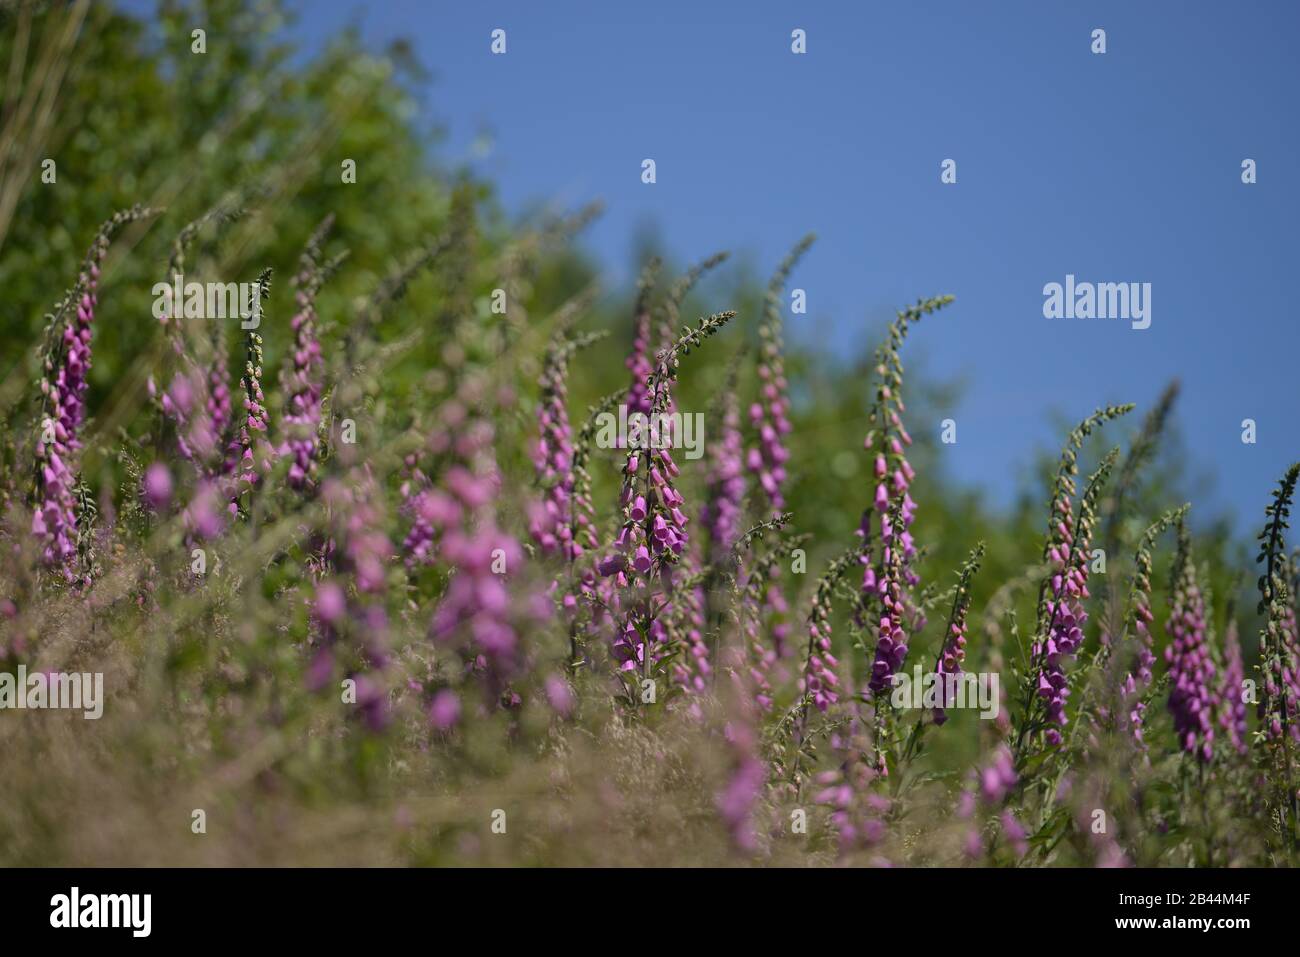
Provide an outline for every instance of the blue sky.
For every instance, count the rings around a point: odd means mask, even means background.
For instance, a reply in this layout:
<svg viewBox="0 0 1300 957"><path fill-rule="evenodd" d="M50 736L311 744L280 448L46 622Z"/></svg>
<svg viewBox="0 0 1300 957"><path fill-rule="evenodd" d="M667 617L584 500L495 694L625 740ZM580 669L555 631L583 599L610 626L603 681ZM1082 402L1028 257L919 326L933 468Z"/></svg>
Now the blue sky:
<svg viewBox="0 0 1300 957"><path fill-rule="evenodd" d="M913 341L928 374L957 378L968 385L956 409L959 443L947 450L951 474L1006 502L1036 447L1060 445L1057 414L1075 421L1106 401L1134 401L1143 412L1174 375L1184 384L1177 418L1192 456L1191 470L1215 475L1212 503L1256 525L1275 479L1300 452L1293 373L1300 347L1292 300L1298 204L1296 99L1300 66L1291 47L1300 25L1300 5L1281 2L943 2L889 3L477 2L289 0L303 15L292 31L307 49L354 21L374 47L405 35L432 73L426 121L447 127L442 160L467 163L495 182L508 211L603 198L608 211L582 240L618 280L629 280L637 231L650 222L679 263L728 247L766 270L809 229L820 237L792 284L808 290L809 316L789 318L788 336L820 341L835 353L861 348L892 308L939 291L957 295L953 309L919 328ZM1139 332L1121 321L1044 319L1043 286L1069 274L1083 281L1152 283L1152 327ZM490 54L490 32L507 30L507 54ZM1258 184L1240 182L1244 158L1258 161ZM940 163L957 160L957 184L940 183ZM657 184L640 183L641 161L656 160ZM1240 441L1244 418L1258 422L1258 444ZM806 30L808 53L792 54L790 33ZM1107 53L1089 51L1094 28L1106 30ZM474 148L490 130L490 150Z"/></svg>

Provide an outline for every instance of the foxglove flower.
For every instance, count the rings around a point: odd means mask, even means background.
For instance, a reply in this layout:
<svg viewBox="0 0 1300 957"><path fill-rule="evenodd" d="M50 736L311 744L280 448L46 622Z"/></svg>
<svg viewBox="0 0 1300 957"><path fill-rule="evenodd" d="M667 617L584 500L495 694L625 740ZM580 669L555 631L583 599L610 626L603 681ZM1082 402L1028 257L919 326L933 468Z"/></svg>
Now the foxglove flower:
<svg viewBox="0 0 1300 957"><path fill-rule="evenodd" d="M848 722L844 727L832 733L830 743L835 759L835 769L817 773L815 779L820 788L814 796L814 802L830 808L830 825L836 834L841 854L872 847L882 842L887 834L885 818L891 809L892 801L876 791L876 785L885 775L883 760L876 755L876 746L870 731L872 719L859 698L846 689L845 697Z"/></svg>
<svg viewBox="0 0 1300 957"><path fill-rule="evenodd" d="M638 293L634 310L634 329L632 347L624 363L630 375L630 382L624 402L630 417L633 413L650 414L652 401L649 392L648 380L654 370L651 352L652 321L650 300L661 264L657 258L652 258L643 270L638 283Z"/></svg>
<svg viewBox="0 0 1300 957"><path fill-rule="evenodd" d="M754 697L745 680L742 669L733 667L730 671L732 678L732 695L729 701L729 718L723 730L730 761L727 783L716 799L717 807L737 849L753 854L758 848L755 821L756 808L766 786L768 770L760 755L758 722L753 705Z"/></svg>
<svg viewBox="0 0 1300 957"><path fill-rule="evenodd" d="M768 553L751 562L742 576L738 611L741 641L747 653L747 669L756 702L763 712L770 711L775 703L771 677L778 659L776 648L765 639L763 628L766 608L760 598L773 589L772 580L780 571L774 554Z"/></svg>
<svg viewBox="0 0 1300 957"><path fill-rule="evenodd" d="M1019 782L1010 748L1004 742L995 748L987 764L970 772L957 804L956 816L964 820L973 820L979 810L985 817L1001 810ZM1025 850L1025 831L1009 809L1004 809L1000 818L1001 826L1011 845L1022 855ZM980 828L973 823L967 832L963 845L965 856L974 859L981 857L986 850Z"/></svg>
<svg viewBox="0 0 1300 957"><path fill-rule="evenodd" d="M1080 503L1077 527L1072 507L1078 452L1087 436L1100 425L1131 410L1132 405L1103 408L1071 431L1059 463L1050 509L1049 526L1044 557L1050 568L1039 607L1038 638L1030 645L1034 669L1034 688L1049 726L1043 735L1048 746L1058 747L1063 741L1060 729L1067 725L1066 704L1070 692L1066 666L1082 645L1087 614L1083 603L1089 596L1087 581L1091 539L1096 519L1096 501L1117 457L1118 449L1108 454L1090 480Z"/></svg>
<svg viewBox="0 0 1300 957"><path fill-rule="evenodd" d="M1060 729L1067 724L1066 703L1070 693L1066 665L1081 646L1084 638L1083 627L1088 615L1082 602L1088 597L1086 555L1088 543L1087 536L1076 531L1068 497L1058 499L1058 520L1055 530L1056 537L1049 551L1052 569L1046 606L1047 626L1043 639L1033 645L1033 655L1040 665L1036 691L1043 702L1048 723L1055 725L1044 733L1048 744L1055 746L1062 742Z"/></svg>
<svg viewBox="0 0 1300 957"><path fill-rule="evenodd" d="M750 406L750 421L756 440L748 452L746 465L755 478L771 517L783 511L785 502L782 486L787 476L786 467L789 455L782 438L792 430L789 419L788 386L784 369L782 326L782 293L790 272L816 239L809 234L797 244L778 267L769 281L765 298L763 320L759 327L760 347L757 370L759 379L760 401Z"/></svg>
<svg viewBox="0 0 1300 957"><path fill-rule="evenodd" d="M223 324L212 322L210 341L211 365L205 368L187 342L183 304L174 301L174 285L165 285L163 295L163 309L159 321L169 341L177 369L163 375L164 389L158 390L151 375L148 381L149 395L157 405L162 418L172 426L179 456L193 466L200 482L232 473L237 460L228 454L231 417L229 378ZM167 271L169 278L183 276L186 252L206 224L213 221L223 226L243 216L243 209L226 204L219 204L183 229L176 238Z"/></svg>
<svg viewBox="0 0 1300 957"><path fill-rule="evenodd" d="M233 414L230 385L230 377L224 337L214 334L215 345L213 363L208 374L208 394L206 406L213 434L218 444L228 431L232 422Z"/></svg>
<svg viewBox="0 0 1300 957"><path fill-rule="evenodd" d="M242 381L244 389L244 412L231 451L237 463L231 486L228 510L232 517L246 515L251 495L269 473L277 454L269 440L269 414L262 389L263 363L262 338L256 330L248 329L245 336L246 354ZM258 281L256 309L260 312L269 292L270 269L263 272Z"/></svg>
<svg viewBox="0 0 1300 957"><path fill-rule="evenodd" d="M1241 755L1248 753L1248 725L1246 704L1243 699L1244 683L1244 668L1236 621L1230 618L1224 637L1224 658L1225 664L1222 683L1219 687L1217 696L1219 703L1219 725L1233 747Z"/></svg>
<svg viewBox="0 0 1300 957"><path fill-rule="evenodd" d="M705 505L701 508L700 523L709 535L711 563L716 563L731 550L740 534L741 513L746 484L742 459L742 438L739 426L739 414L734 390L728 389L722 398L721 439L717 446L717 455L710 468L705 482Z"/></svg>
<svg viewBox="0 0 1300 957"><path fill-rule="evenodd" d="M44 564L61 569L70 582L78 577L72 567L77 554L77 469L81 446L79 432L85 418L85 401L92 358L92 331L98 305L98 287L101 269L112 236L125 224L152 214L152 210L138 206L117 214L102 226L90 247L75 286L57 306L48 329L41 384L41 413L36 424L34 505L31 530L41 550Z"/></svg>
<svg viewBox="0 0 1300 957"><path fill-rule="evenodd" d="M910 591L920 583L912 565L917 553L910 529L917 509L909 490L915 474L904 452L913 442L900 417L905 410L901 397L903 368L898 355L912 323L952 302L951 295L921 301L898 314L889 328L888 338L876 352L876 400L870 414L871 428L863 444L870 458L873 483L871 503L864 511L857 534L862 538L861 562L865 566L861 588L866 609L879 604L883 609L876 619L878 640L869 687L878 695L888 688L894 673L902 666L907 651L904 628L919 631L925 624L924 613L912 603Z"/></svg>
<svg viewBox="0 0 1300 957"><path fill-rule="evenodd" d="M170 503L173 492L173 483L171 474L166 465L161 462L154 462L146 469L142 479L142 493L146 503L152 511L161 511Z"/></svg>
<svg viewBox="0 0 1300 957"><path fill-rule="evenodd" d="M786 465L789 455L781 439L792 430L788 415L787 383L784 373L779 329L771 323L759 327L762 341L758 371L762 401L753 403L749 410L750 423L758 441L748 452L747 465L764 497L768 511L774 514L781 512L785 503L782 487L787 476Z"/></svg>
<svg viewBox="0 0 1300 957"><path fill-rule="evenodd" d="M706 625L705 618L706 597L703 587L682 590L682 611L669 621L670 638L680 641L682 651L674 663L674 677L677 684L690 693L701 694L706 690L713 673L709 649L704 637ZM692 713L697 717L701 716L697 708Z"/></svg>
<svg viewBox="0 0 1300 957"><path fill-rule="evenodd" d="M43 557L47 564L67 567L74 555L76 538L75 463L81 444L78 433L84 418L84 399L91 360L91 329L97 304L96 288L107 245L106 241L95 246L86 271L79 282L74 320L63 327L58 356L46 358L47 377L41 384L46 415L42 422L36 450L38 507L33 516L32 531L43 544Z"/></svg>
<svg viewBox="0 0 1300 957"><path fill-rule="evenodd" d="M357 701L366 722L374 730L381 730L388 722L387 694L381 677L390 660L388 644L389 631L387 569L396 552L384 529L386 524L380 489L367 465L351 469L344 477L331 477L321 484L321 498L329 519L329 539L324 548L326 563L319 569L323 579L317 584L312 613L320 637L308 673L308 686L317 690L332 681L336 666L342 664L345 674L357 682Z"/></svg>
<svg viewBox="0 0 1300 957"><path fill-rule="evenodd" d="M884 567L879 592L880 611L877 622L877 641L869 685L870 690L877 696L883 696L892 687L894 675L901 669L908 650L907 635L904 626L907 609L903 593L903 549L898 545L902 527L901 507L896 507L890 520L890 533L883 550Z"/></svg>
<svg viewBox="0 0 1300 957"><path fill-rule="evenodd" d="M297 311L290 323L294 336L291 367L283 378L283 392L287 398L283 418L285 439L277 453L292 456L286 478L293 489L311 491L315 486L320 453L318 433L320 428L323 366L321 347L316 328L316 301L321 287L333 264L323 264L321 247L333 218L328 216L310 239L301 257L298 273L295 277Z"/></svg>
<svg viewBox="0 0 1300 957"><path fill-rule="evenodd" d="M1157 538L1168 528L1181 521L1189 507L1185 506L1167 512L1144 531L1135 558L1134 580L1129 600L1129 627L1136 644L1136 666L1126 675L1122 686L1130 731L1139 749L1145 751L1146 745L1143 736L1146 706L1145 693L1152 681L1152 668L1155 658L1150 627L1154 620L1151 608L1151 579L1153 559L1152 552ZM1108 644L1106 650L1112 650Z"/></svg>
<svg viewBox="0 0 1300 957"><path fill-rule="evenodd" d="M749 416L754 442L747 452L746 465L755 482L764 514L760 518L771 519L783 511L785 503L784 487L787 477L789 454L783 439L792 429L789 414L788 383L785 375L782 324L782 293L789 275L816 238L810 234L798 242L775 271L768 284L765 299L763 319L759 327L760 346L758 358L759 400L750 406ZM788 617L788 603L777 575L771 575L762 595L765 632L771 637L771 644L777 658L785 658L790 651L788 641L791 629Z"/></svg>
<svg viewBox="0 0 1300 957"><path fill-rule="evenodd" d="M1202 762L1209 762L1213 757L1214 727L1212 697L1216 670L1206 642L1205 604L1200 590L1191 556L1191 543L1184 524L1180 523L1178 555L1175 562L1174 589L1167 629L1171 643L1165 648L1165 659L1169 666L1170 686L1168 708L1172 715L1179 746Z"/></svg>
<svg viewBox="0 0 1300 957"><path fill-rule="evenodd" d="M200 480L190 501L183 511L182 516L187 535L187 541L213 540L220 537L224 532L228 515L224 507L221 488L213 480Z"/></svg>
<svg viewBox="0 0 1300 957"><path fill-rule="evenodd" d="M553 347L547 361L542 380L543 395L539 410L540 437L534 455L534 466L538 480L544 489L543 499L530 524L530 532L545 554L563 554L567 561L575 558L575 543L567 536L571 533L566 519L570 508L573 484L571 432L568 417L563 366Z"/></svg>
<svg viewBox="0 0 1300 957"><path fill-rule="evenodd" d="M437 692L434 696L429 709L429 719L432 726L439 731L447 731L454 727L460 719L461 713L461 706L460 699L454 691L448 688Z"/></svg>
<svg viewBox="0 0 1300 957"><path fill-rule="evenodd" d="M1256 711L1271 749L1288 736L1300 740L1300 642L1283 537L1300 472L1300 462L1289 468L1273 494L1273 502L1266 508L1267 522L1260 538L1263 543L1257 560L1266 566L1259 580L1261 592L1260 613L1267 617L1260 635L1260 666L1263 689Z"/></svg>
<svg viewBox="0 0 1300 957"><path fill-rule="evenodd" d="M620 601L621 614L615 624L611 650L621 672L640 671L646 678L665 649L667 636L659 605L675 592L673 576L690 541L684 497L675 486L680 470L669 450L646 443L627 449L620 500L624 519L614 542L615 552L600 563L602 574L614 578L622 595ZM686 331L671 347L662 351L647 384L651 416L668 407L681 356L717 332L735 313L721 313L701 320L697 328Z"/></svg>
<svg viewBox="0 0 1300 957"><path fill-rule="evenodd" d="M453 574L429 624L429 637L435 644L454 649L464 662L466 674L481 681L488 696L507 704L512 698L508 683L526 664L520 625L547 620L553 607L543 592L532 590L521 573L525 570L524 550L518 540L497 525L495 511L501 481L493 452L494 430L488 418L475 410L485 407L485 385L479 375L469 375L459 384L457 394L439 409L439 422L429 436L427 451L436 465L437 482L412 497L428 535L420 535L419 542L437 542L428 554L449 567Z"/></svg>
<svg viewBox="0 0 1300 957"><path fill-rule="evenodd" d="M933 711L935 724L944 724L947 719L945 708L953 703L948 699L947 675L960 675L965 657L966 635L966 622L970 601L970 583L980 564L984 550L982 541L972 553L959 574L957 589L947 628L934 670L938 678L944 704Z"/></svg>
<svg viewBox="0 0 1300 957"><path fill-rule="evenodd" d="M600 338L602 334L571 337L567 324L557 331L548 349L541 378L542 396L538 409L539 436L533 459L536 478L543 491L542 501L533 508L530 525L530 534L545 554L559 554L570 564L583 556L595 545L595 530L589 510L589 495L578 498L575 452L567 406L567 377L569 360L574 353Z"/></svg>
<svg viewBox="0 0 1300 957"><path fill-rule="evenodd" d="M809 636L805 663L799 689L806 699L818 712L825 713L839 700L838 660L832 653L832 629L833 593L836 584L849 568L857 564L859 551L855 548L832 563L816 585L808 618Z"/></svg>

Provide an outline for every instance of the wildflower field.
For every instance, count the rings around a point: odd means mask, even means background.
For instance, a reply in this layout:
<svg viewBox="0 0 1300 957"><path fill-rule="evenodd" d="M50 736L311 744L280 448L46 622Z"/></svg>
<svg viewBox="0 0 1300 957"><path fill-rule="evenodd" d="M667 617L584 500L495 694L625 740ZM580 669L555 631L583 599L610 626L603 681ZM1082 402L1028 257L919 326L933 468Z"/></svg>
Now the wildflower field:
<svg viewBox="0 0 1300 957"><path fill-rule="evenodd" d="M1035 468L1007 476L1024 494L1001 512L944 476L944 412L952 386L908 365L911 351L960 320L962 300L931 288L861 333L856 355L831 358L791 336L793 279L819 246L799 235L766 280L722 251L695 264L648 252L634 288L607 288L578 244L599 206L507 218L485 180L438 166L411 120L413 66L400 48L377 56L345 33L313 59L292 57L260 3L203 3L208 49L195 57L191 11L165 2L151 26L105 3L20 3L0 10L0 323L0 366L0 865L601 865L1290 866L1300 850L1300 563L1289 527L1300 463L1257 490L1255 541L1199 515L1181 480L1177 381L1145 409L1072 385L1071 422Z"/></svg>

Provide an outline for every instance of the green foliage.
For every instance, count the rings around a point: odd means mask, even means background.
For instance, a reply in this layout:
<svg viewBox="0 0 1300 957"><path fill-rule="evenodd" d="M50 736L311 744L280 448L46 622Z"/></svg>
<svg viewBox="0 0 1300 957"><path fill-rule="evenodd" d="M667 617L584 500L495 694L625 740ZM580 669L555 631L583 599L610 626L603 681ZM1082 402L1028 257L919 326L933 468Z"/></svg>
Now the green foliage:
<svg viewBox="0 0 1300 957"><path fill-rule="evenodd" d="M792 396L789 473L782 513L756 521L712 568L689 570L676 585L758 594L782 573L798 648L808 616L832 629L841 658L870 667L858 609L856 525L875 484L861 442L885 409L901 412L902 346L912 324L953 302L938 296L867 324L858 353L833 357L783 331L781 289L813 237L801 239L765 285L721 252L683 271L667 255L648 257L636 289L597 295L593 265L568 242L599 209L512 223L496 205L490 184L441 165L410 88L422 75L401 47L376 56L348 32L310 59L283 42L284 12L276 1L203 0L208 52L191 54L191 5L165 1L148 25L106 4L21 3L0 9L0 61L8 77L0 105L0 415L4 415L5 600L0 657L64 667L101 666L120 690L114 716L65 749L68 727L52 723L0 728L0 751L51 760L0 781L0 858L4 863L357 862L609 863L636 847L643 863L718 862L731 852L712 810L725 779L719 754L734 716L713 700L688 720L666 705L685 697L678 687L627 720L573 650L582 636L535 620L528 636L540 664L514 686L465 705L477 718L455 734L430 731L429 700L476 667L429 643L430 617L464 570L386 563L381 576L395 633L394 727L362 734L328 692L307 693L302 672L320 625L310 604L329 550L351 532L337 499L285 497L285 464L266 478L267 493L240 498L236 527L206 548L210 571L199 585L183 516L147 510L139 497L143 471L175 442L148 397L148 381L177 364L176 337L153 317L153 287L179 271L198 280L257 282L265 322L242 342L213 329L208 348L263 386L273 416L287 397L271 387L292 356L295 284L267 279L313 263L327 376L323 472L328 480L375 476L374 499L403 501L385 527L399 542L415 511L404 498L430 460L454 457L429 442L467 392L491 410L495 522L525 528L543 365L571 373L576 488L590 493L602 522L616 503L625 452L596 447L594 418L625 396L633 317L652 316L668 335L649 379L653 388L684 372L671 397L678 409L717 408L720 388L758 395L754 358L763 345L780 345ZM1065 451L1014 477L1022 499L1004 514L950 480L936 426L960 389L926 377L923 336L916 335L907 375L922 582L945 582L916 596L925 611L949 607L948 619L915 634L911 659L933 661L947 632L970 617L970 670L1003 671L1007 687L1033 687L1028 645L1043 630L1042 501L1071 508L1080 467L1092 470L1077 512L1081 529L1098 528L1109 561L1097 580L1108 635L1124 632L1130 596L1149 595L1159 533L1184 515L1167 507L1185 498L1169 390L1120 454L1100 446L1097 430L1132 406L1106 405L1069 433ZM1094 806L1136 808L1113 839L1141 864L1289 860L1290 847L1238 820L1262 813L1259 805L1195 802L1193 772L1168 754L1135 771L1114 737L1069 740L1065 756L1026 752L1015 797L1035 863L1107 860L1078 818ZM85 593L37 579L29 534L13 518L31 503L21 444L33 434L46 328L101 221L138 203L163 212L121 220L101 286L77 496L79 551L95 585ZM997 831L995 808L981 805L974 825L954 819L951 805L1002 729L955 710L941 732L869 744L907 769L889 786L917 803L887 810L898 859L955 862L966 830ZM802 801L814 773L841 766L834 748L871 737L857 703L821 722L788 681L759 740ZM1269 512L1260 616L1268 660L1282 662L1290 589L1282 536L1296 473L1291 471ZM1242 549L1221 525L1196 529L1208 587L1226 609L1241 592ZM240 819L251 840L133 839L201 805ZM512 854L478 840L485 811L508 799L523 807L535 838ZM1110 704L1104 654L1091 646L1078 665L1077 728ZM780 863L834 860L825 824L804 846L771 827L760 838L767 859ZM559 674L578 702L565 724L546 703ZM1225 764L1221 779L1233 802L1250 791L1248 771ZM362 423L356 448L333 438L345 415ZM776 786L759 809L778 820L788 811ZM87 807L115 825L101 832L75 822ZM807 575L787 572L793 547L807 548ZM1014 864L1020 853L992 842L987 860ZM57 158L57 181L41 182L40 159ZM1150 737L1169 736L1164 715L1152 715ZM1031 722L1032 696L1015 716Z"/></svg>

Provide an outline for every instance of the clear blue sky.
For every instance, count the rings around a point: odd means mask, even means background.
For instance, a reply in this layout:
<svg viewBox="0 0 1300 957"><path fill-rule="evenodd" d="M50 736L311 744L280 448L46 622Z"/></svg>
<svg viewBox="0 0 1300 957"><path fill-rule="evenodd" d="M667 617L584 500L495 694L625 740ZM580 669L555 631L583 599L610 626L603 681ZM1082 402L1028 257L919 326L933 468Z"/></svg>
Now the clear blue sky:
<svg viewBox="0 0 1300 957"><path fill-rule="evenodd" d="M1191 470L1216 476L1215 505L1257 524L1272 485L1300 450L1295 379L1300 342L1293 302L1296 249L1300 4L1288 2L872 2L799 4L768 2L478 2L290 0L304 14L292 30L307 49L351 21L376 48L405 35L435 76L426 95L429 118L449 129L442 159L468 163L497 183L506 209L520 212L544 200L571 207L601 197L608 211L583 241L619 278L627 279L637 229L651 220L678 262L729 247L767 269L809 229L821 237L793 283L808 290L810 315L790 318L789 335L814 337L836 351L858 349L888 309L940 291L958 296L953 310L916 330L927 372L969 383L957 409L959 443L949 449L951 472L1005 502L1035 447L1060 445L1053 412L1077 420L1105 401L1135 401L1143 412L1174 375L1185 386L1177 417L1192 455ZM1044 319L1042 286L1069 273L1082 280L1152 283L1152 326L1136 332L1126 322ZM489 33L507 30L508 54L491 55ZM1258 184L1241 184L1242 159L1258 161ZM940 163L957 160L958 184L940 184ZM1090 33L1100 26L1108 35L1105 55L1092 54ZM640 163L656 159L658 184L640 183ZM792 55L790 32L806 29L808 53ZM1242 419L1258 422L1258 444L1241 443ZM491 151L478 156L472 145L483 130L491 130Z"/></svg>

